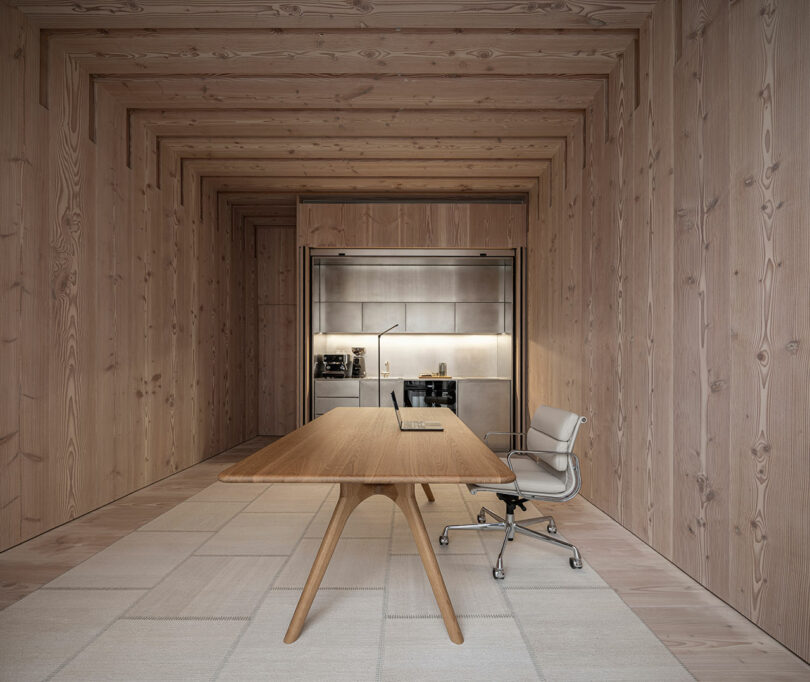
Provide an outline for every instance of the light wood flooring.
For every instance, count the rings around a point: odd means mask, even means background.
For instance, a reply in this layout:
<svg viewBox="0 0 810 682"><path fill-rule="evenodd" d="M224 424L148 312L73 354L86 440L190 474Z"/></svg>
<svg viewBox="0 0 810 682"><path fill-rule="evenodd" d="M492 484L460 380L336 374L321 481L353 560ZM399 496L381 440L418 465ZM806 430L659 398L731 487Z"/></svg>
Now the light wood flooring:
<svg viewBox="0 0 810 682"><path fill-rule="evenodd" d="M585 559L698 680L810 680L809 666L690 578L582 497L563 505L538 505L547 513L554 513L561 532L579 547ZM0 554L0 609L8 606L214 482L218 473L229 464L246 456L273 439L255 438L217 456L138 491L104 507Z"/></svg>

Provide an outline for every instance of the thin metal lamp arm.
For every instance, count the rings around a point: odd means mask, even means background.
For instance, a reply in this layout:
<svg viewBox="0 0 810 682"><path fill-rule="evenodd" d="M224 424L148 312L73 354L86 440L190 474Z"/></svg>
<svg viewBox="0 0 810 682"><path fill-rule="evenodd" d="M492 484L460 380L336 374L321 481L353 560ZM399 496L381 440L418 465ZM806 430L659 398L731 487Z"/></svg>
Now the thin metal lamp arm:
<svg viewBox="0 0 810 682"><path fill-rule="evenodd" d="M398 323L390 327L384 331L377 334L378 344L378 407L381 407L381 337L385 334L389 332L393 329L399 326Z"/></svg>

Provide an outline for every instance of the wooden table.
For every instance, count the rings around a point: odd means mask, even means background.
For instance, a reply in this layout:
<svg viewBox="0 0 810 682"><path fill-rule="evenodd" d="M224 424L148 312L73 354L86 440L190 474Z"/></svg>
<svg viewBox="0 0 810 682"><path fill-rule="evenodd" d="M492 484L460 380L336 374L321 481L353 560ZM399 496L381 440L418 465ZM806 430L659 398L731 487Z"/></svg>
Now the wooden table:
<svg viewBox="0 0 810 682"><path fill-rule="evenodd" d="M380 494L390 497L400 508L407 519L450 638L455 643L462 644L463 637L415 498L415 485L435 483L507 483L515 480L514 474L447 408L410 408L402 410L404 420L428 420L442 422L443 432L400 432L393 408L336 408L232 466L218 476L224 482L340 482L340 496L284 639L287 644L298 638L347 519L358 504L371 495Z"/></svg>

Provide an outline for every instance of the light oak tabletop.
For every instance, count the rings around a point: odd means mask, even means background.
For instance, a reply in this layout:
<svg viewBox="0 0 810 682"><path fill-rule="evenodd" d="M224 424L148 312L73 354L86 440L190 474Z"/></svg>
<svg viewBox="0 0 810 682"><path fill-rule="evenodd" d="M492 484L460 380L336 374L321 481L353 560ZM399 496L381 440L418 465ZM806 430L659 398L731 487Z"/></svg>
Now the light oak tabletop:
<svg viewBox="0 0 810 682"><path fill-rule="evenodd" d="M506 483L514 481L516 476L449 408L406 408L401 410L403 420L439 421L444 427L444 431L400 432L393 408L364 408L342 407L334 409L264 448L222 472L218 479L227 482L339 482L384 484L399 483L470 483L483 482Z"/></svg>

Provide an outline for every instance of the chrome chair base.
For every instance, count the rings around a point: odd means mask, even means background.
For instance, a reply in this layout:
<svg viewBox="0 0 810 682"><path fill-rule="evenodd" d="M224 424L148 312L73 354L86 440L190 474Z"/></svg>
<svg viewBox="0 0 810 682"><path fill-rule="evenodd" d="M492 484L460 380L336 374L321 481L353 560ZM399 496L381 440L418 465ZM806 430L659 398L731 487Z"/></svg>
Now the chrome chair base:
<svg viewBox="0 0 810 682"><path fill-rule="evenodd" d="M449 544L448 531L453 530L491 530L498 529L504 531L504 537L493 573L494 579L503 579L505 575L503 564L503 557L507 542L513 540L516 533L541 540L570 550L574 554L569 560L569 565L574 569L581 569L583 565L582 559L577 547L555 536L558 530L552 516L544 516L521 520L520 524L515 521L513 513L507 513L505 518L496 514L486 507L482 507L477 516L478 523L446 526L439 538L439 543L444 546ZM525 526L546 522L548 535ZM487 514L494 519L495 523L486 523Z"/></svg>

